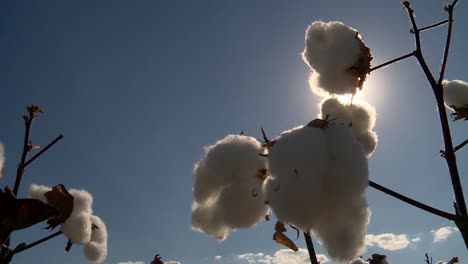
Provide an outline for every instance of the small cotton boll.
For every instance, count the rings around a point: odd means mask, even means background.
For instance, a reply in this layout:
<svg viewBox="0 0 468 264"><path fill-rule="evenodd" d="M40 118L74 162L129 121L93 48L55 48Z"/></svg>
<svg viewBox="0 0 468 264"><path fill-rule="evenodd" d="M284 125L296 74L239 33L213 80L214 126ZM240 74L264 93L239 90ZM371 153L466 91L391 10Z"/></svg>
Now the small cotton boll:
<svg viewBox="0 0 468 264"><path fill-rule="evenodd" d="M338 21L329 22L315 21L307 29L305 33L305 48L302 54L303 61L314 70L314 75L313 79L318 86L330 94L353 94L359 85L359 78L365 78L362 74L357 72L365 71L365 66L370 68L370 63L371 57L369 51L360 38L356 30Z"/></svg>
<svg viewBox="0 0 468 264"><path fill-rule="evenodd" d="M267 168L266 159L258 154L263 152L262 144L254 138L241 135L229 135L215 144L206 148L205 157L196 164L194 168L195 181L193 190L194 196L194 202L192 208L192 226L194 230L204 232L210 236L221 240L225 239L234 229L250 227L261 221L268 211L268 207L263 202L260 190L264 175L258 175L259 171Z"/></svg>
<svg viewBox="0 0 468 264"><path fill-rule="evenodd" d="M73 197L74 204L73 205L73 210L72 214L79 214L83 212L90 214L92 213L92 207L93 199L92 195L88 192L84 190L70 189L69 192Z"/></svg>
<svg viewBox="0 0 468 264"><path fill-rule="evenodd" d="M83 212L78 214L74 214L64 222L61 226L61 230L66 237L70 239L72 243L79 244L85 244L89 242L91 237L92 229L92 224L88 213Z"/></svg>
<svg viewBox="0 0 468 264"><path fill-rule="evenodd" d="M43 195L47 192L52 190L52 188L42 185L31 184L28 191L29 197L42 201L43 203L47 203L47 200L45 196Z"/></svg>
<svg viewBox="0 0 468 264"><path fill-rule="evenodd" d="M468 108L468 83L464 81L460 80L455 80L451 81L445 80L441 83L443 84L444 98L445 105L450 108L454 106L457 108Z"/></svg>

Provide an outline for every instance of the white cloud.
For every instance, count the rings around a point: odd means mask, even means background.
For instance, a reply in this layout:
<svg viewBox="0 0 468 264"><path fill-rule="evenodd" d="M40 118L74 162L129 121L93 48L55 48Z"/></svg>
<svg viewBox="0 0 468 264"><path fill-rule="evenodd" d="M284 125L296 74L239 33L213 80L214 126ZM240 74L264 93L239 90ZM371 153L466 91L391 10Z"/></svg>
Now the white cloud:
<svg viewBox="0 0 468 264"><path fill-rule="evenodd" d="M300 248L299 251L295 252L289 249L281 249L274 253L273 256L267 254L261 253L248 253L237 256L238 260L245 261L240 263L254 264L258 263L271 264L301 264L310 263L309 255L307 249ZM321 264L329 262L328 257L322 254L318 254L317 259Z"/></svg>
<svg viewBox="0 0 468 264"><path fill-rule="evenodd" d="M214 257L215 261L221 261L222 260L222 256L218 256L220 255Z"/></svg>
<svg viewBox="0 0 468 264"><path fill-rule="evenodd" d="M434 243L446 241L445 240L455 232L458 231L458 228L452 227L443 227L436 230L431 230L432 233L434 238L433 241Z"/></svg>
<svg viewBox="0 0 468 264"><path fill-rule="evenodd" d="M411 240L412 243L417 243L421 241L421 238L420 237L417 237L412 239Z"/></svg>
<svg viewBox="0 0 468 264"><path fill-rule="evenodd" d="M383 249L392 251L404 249L411 245L411 241L408 238L406 234L395 235L391 233L382 234L376 235L370 234L366 235L366 245L370 247L375 246L379 247ZM417 237L412 239L415 243L421 239Z"/></svg>

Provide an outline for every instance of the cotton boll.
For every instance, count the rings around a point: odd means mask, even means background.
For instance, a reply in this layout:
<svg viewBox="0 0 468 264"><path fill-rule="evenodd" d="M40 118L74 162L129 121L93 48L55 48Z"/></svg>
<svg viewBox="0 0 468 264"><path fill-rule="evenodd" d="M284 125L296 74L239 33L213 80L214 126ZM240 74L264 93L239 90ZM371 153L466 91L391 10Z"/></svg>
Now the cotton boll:
<svg viewBox="0 0 468 264"><path fill-rule="evenodd" d="M348 125L331 123L323 128L309 127L299 127L281 134L271 149L268 158L271 176L267 178L263 185L264 198L280 221L291 224L304 231L312 231L325 247L332 258L336 260L348 260L354 258L363 252L365 235L370 213L364 194L368 181L368 170L366 156L361 146L354 136Z"/></svg>
<svg viewBox="0 0 468 264"><path fill-rule="evenodd" d="M108 237L106 226L102 220L98 217L94 215L89 216L91 222L99 228L93 228L91 233L90 242L84 245L84 254L87 259L94 263L100 263L104 261L107 255L107 235Z"/></svg>
<svg viewBox="0 0 468 264"><path fill-rule="evenodd" d="M52 188L42 185L31 184L28 191L29 197L42 201L43 203L47 203L47 200L45 196L43 195L47 192L52 190Z"/></svg>
<svg viewBox="0 0 468 264"><path fill-rule="evenodd" d="M88 213L83 212L78 214L74 214L64 222L61 226L61 230L66 237L70 239L72 243L79 244L85 244L89 242L91 237L92 229L92 224Z"/></svg>
<svg viewBox="0 0 468 264"><path fill-rule="evenodd" d="M70 189L69 192L73 197L74 199L73 210L72 214L79 214L83 212L90 214L92 213L92 207L93 199L92 195L88 192L84 190Z"/></svg>
<svg viewBox="0 0 468 264"><path fill-rule="evenodd" d="M206 148L205 157L196 164L194 169L195 181L193 190L194 196L194 202L192 208L192 229L203 232L217 239L224 240L231 231L240 228L244 228L252 226L261 220L268 213L268 208L263 202L260 190L264 175L258 172L267 170L266 158L259 155L263 150L262 144L254 138L240 135L229 135L215 144Z"/></svg>
<svg viewBox="0 0 468 264"><path fill-rule="evenodd" d="M347 94L354 93L357 87L362 86L360 82L364 80L370 65L371 56L369 50L363 43L356 30L340 22L335 21L329 22L315 21L307 29L305 33L305 48L302 54L303 61L314 70L313 79L318 86L327 92L333 94Z"/></svg>
<svg viewBox="0 0 468 264"><path fill-rule="evenodd" d="M468 108L468 83L464 81L460 80L454 80L452 81L444 80L442 84L443 84L444 98L445 105L451 109L454 105L456 108Z"/></svg>
<svg viewBox="0 0 468 264"><path fill-rule="evenodd" d="M369 158L377 146L378 139L377 134L371 130L375 127L376 115L375 110L372 106L365 102L359 101L351 103L343 102L336 98L329 98L322 101L320 105L321 113L317 116L322 119L328 116L328 120L333 120L333 122L352 126L351 127L354 135L361 144L363 149Z"/></svg>

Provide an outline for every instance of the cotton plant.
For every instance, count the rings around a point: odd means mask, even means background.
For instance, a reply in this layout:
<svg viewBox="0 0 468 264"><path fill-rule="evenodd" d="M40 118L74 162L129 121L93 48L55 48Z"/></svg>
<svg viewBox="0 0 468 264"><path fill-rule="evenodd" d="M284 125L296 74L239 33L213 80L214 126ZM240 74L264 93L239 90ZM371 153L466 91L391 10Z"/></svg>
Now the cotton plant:
<svg viewBox="0 0 468 264"><path fill-rule="evenodd" d="M33 144L30 138L31 122L40 114L45 112L35 104L27 107L28 115L24 116L26 131L22 157L18 166L15 184L12 191L8 186L0 191L0 203L2 213L0 217L0 241L3 245L0 252L0 264L10 263L15 255L63 234L69 240L65 248L68 252L73 244L81 244L86 258L93 263L102 263L107 255L107 231L104 222L98 217L93 214L92 206L93 200L92 195L85 190L73 189L67 189L62 183L52 187L32 184L29 189L29 198L16 198L24 172L28 165L36 160L64 137L59 135L43 149ZM8 240L15 231L28 228L45 220L47 225L46 229L54 230L56 228L60 230L44 238L30 244L20 243L15 247L9 248ZM4 159L3 146L0 142L0 171L3 172ZM37 149L42 149L30 158L27 156Z"/></svg>

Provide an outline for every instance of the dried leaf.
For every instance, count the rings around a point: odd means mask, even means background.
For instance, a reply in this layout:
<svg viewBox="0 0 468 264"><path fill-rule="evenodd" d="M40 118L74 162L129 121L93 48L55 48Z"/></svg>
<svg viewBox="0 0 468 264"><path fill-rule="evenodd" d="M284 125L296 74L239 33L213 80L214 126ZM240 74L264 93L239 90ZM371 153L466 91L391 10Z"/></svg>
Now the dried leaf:
<svg viewBox="0 0 468 264"><path fill-rule="evenodd" d="M362 90L362 88L367 76L370 72L371 66L371 62L373 58L371 54L370 49L366 46L362 40L362 39L358 33L357 32L355 38L360 42L361 46L361 50L362 52L360 57L356 63L356 64L349 68L348 69L349 72L351 72L357 77L356 82L356 87Z"/></svg>
<svg viewBox="0 0 468 264"><path fill-rule="evenodd" d="M318 118L311 121L305 126L310 127L311 127L323 129L327 128L329 123L335 120L336 119L332 119L328 120L329 116L328 113L325 118L326 119L320 119Z"/></svg>
<svg viewBox="0 0 468 264"><path fill-rule="evenodd" d="M159 254L156 254L152 262L150 263L153 264L163 264L162 260Z"/></svg>
<svg viewBox="0 0 468 264"><path fill-rule="evenodd" d="M290 224L289 226L297 232L296 237L296 241L299 237L300 233L299 229L294 226Z"/></svg>
<svg viewBox="0 0 468 264"><path fill-rule="evenodd" d="M280 244L289 248L296 252L298 251L298 248L293 241L288 238L284 233L285 231L286 233L286 228L285 228L283 223L279 221L278 221L275 226L275 231L276 231L273 235L273 240Z"/></svg>
<svg viewBox="0 0 468 264"><path fill-rule="evenodd" d="M51 191L46 192L44 195L46 197L48 204L54 207L58 211L58 215L48 220L49 227L46 227L52 229L64 222L69 218L73 210L73 197L66 189L62 183L53 187Z"/></svg>
<svg viewBox="0 0 468 264"><path fill-rule="evenodd" d="M451 114L453 121L462 120L468 120L468 105L467 107L459 108L453 107L455 111L456 112Z"/></svg>
<svg viewBox="0 0 468 264"><path fill-rule="evenodd" d="M265 221L270 221L270 215L265 215Z"/></svg>

